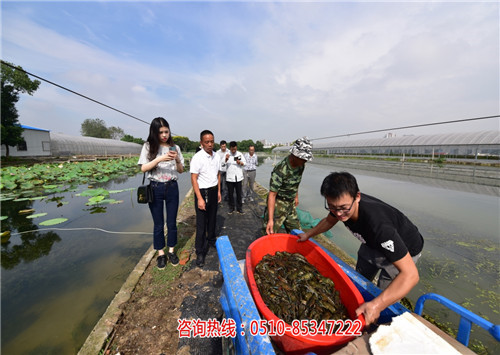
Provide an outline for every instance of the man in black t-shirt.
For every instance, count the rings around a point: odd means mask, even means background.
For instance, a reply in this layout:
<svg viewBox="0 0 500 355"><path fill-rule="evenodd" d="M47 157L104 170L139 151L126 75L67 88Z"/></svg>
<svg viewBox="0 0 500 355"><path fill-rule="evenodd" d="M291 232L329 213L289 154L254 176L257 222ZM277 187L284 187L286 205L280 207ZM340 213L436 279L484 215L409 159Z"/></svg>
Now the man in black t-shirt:
<svg viewBox="0 0 500 355"><path fill-rule="evenodd" d="M299 235L299 241L305 241L311 237L329 230L339 221L343 222L346 226L362 243L358 252L357 271L371 281L381 269L378 285L383 291L380 295L371 301L363 304L356 310L357 314L364 313L367 324L375 322L378 318L382 310L396 302L406 295L420 281L416 263L420 256L424 243L423 238L417 228L405 215L395 208L372 196L360 193L356 180L352 175L346 172L333 172L324 179L321 188L321 193L325 198L325 207L329 212L328 216L323 219L312 229Z"/></svg>

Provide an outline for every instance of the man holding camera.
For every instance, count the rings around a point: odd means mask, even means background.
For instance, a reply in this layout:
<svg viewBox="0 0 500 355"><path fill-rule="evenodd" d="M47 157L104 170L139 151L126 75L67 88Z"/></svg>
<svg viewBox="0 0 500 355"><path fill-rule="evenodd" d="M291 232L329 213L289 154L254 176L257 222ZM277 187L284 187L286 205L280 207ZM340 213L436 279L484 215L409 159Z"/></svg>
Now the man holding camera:
<svg viewBox="0 0 500 355"><path fill-rule="evenodd" d="M230 141L229 148L230 152L225 156L226 172L226 183L228 188L229 206L229 210L228 214L232 214L235 210L234 191L236 188L236 208L239 214L243 214L242 205L242 182L244 177L243 172L243 167L246 163L245 159L242 153L237 150L237 143L234 141Z"/></svg>
<svg viewBox="0 0 500 355"><path fill-rule="evenodd" d="M253 197L254 191L254 185L256 177L256 168L258 164L258 159L255 153L255 146L250 144L249 151L244 156L246 161L246 165L244 167L244 173L245 173L243 185L244 193L245 197L249 201L254 201Z"/></svg>
<svg viewBox="0 0 500 355"><path fill-rule="evenodd" d="M225 140L221 140L220 143L220 149L216 152L219 156L221 163L221 165L219 171L221 179L221 194L224 201L228 201L228 191L226 183L226 170L227 170L225 162L225 158L226 154L228 154L227 146L227 142Z"/></svg>

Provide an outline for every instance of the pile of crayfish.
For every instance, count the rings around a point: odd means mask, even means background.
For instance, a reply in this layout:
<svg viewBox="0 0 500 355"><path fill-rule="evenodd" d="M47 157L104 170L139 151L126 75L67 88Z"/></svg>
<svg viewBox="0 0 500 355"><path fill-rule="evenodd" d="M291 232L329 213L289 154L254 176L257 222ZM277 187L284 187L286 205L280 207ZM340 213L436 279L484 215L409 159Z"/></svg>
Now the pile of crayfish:
<svg viewBox="0 0 500 355"><path fill-rule="evenodd" d="M255 268L254 277L260 294L267 307L279 318L290 324L295 320L314 319L319 322L330 319L349 319L347 311L340 298L340 294L335 288L334 282L330 279L322 276L316 268L308 262L304 256L298 253L276 252L275 255L266 254Z"/></svg>

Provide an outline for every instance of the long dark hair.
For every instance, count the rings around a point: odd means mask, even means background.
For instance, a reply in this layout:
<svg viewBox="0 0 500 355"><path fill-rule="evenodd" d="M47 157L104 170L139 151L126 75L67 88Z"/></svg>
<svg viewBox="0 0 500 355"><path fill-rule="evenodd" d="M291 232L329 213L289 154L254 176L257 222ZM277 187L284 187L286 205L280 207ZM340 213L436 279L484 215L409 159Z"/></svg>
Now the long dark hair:
<svg viewBox="0 0 500 355"><path fill-rule="evenodd" d="M148 159L151 161L155 159L158 153L160 145L159 135L161 127L165 127L169 129L169 137L166 143L171 146L174 146L173 140L168 122L162 117L157 117L152 120L150 126L149 135L147 141L149 144L149 150Z"/></svg>

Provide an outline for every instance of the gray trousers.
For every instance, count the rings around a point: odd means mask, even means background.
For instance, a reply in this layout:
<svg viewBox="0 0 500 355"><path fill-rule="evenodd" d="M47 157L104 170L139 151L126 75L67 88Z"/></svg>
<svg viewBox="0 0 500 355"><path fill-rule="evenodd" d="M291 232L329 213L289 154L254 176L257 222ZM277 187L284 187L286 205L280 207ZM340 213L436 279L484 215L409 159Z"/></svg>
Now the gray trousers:
<svg viewBox="0 0 500 355"><path fill-rule="evenodd" d="M356 271L371 281L374 279L378 271L381 270L377 285L380 289L384 290L400 272L380 251L371 248L362 243L358 251L358 258L356 266ZM421 253L412 257L415 264L416 264L421 255Z"/></svg>
<svg viewBox="0 0 500 355"><path fill-rule="evenodd" d="M243 184L242 188L244 197L251 197L254 193L254 186L256 175L256 170L252 170L250 171L244 170L244 177Z"/></svg>

